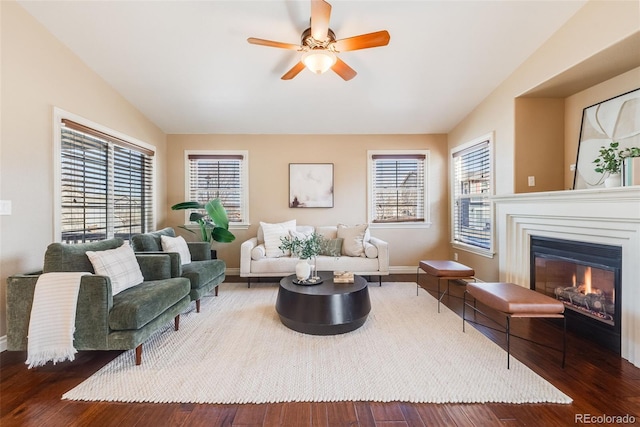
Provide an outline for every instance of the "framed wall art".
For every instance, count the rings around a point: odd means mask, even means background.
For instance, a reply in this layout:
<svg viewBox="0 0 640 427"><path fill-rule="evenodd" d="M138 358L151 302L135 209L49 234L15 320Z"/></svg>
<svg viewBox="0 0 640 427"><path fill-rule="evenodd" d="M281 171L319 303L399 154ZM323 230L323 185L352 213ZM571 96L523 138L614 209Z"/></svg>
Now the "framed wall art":
<svg viewBox="0 0 640 427"><path fill-rule="evenodd" d="M604 180L607 176L595 171L594 160L599 156L599 151L602 146L607 147L613 142L619 142L618 149L621 149L640 146L640 88L583 109L583 113L574 179L573 189L599 188L604 186Z"/></svg>
<svg viewBox="0 0 640 427"><path fill-rule="evenodd" d="M333 172L333 163L290 163L289 168L289 208L332 208L334 201Z"/></svg>

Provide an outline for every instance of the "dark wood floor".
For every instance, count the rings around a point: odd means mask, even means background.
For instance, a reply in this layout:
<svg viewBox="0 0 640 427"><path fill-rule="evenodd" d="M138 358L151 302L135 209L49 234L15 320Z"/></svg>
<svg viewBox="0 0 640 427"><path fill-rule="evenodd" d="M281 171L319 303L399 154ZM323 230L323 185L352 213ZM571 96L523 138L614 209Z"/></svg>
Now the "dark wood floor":
<svg viewBox="0 0 640 427"><path fill-rule="evenodd" d="M565 426L586 424L576 417L620 416L629 415L635 417L635 423L640 425L640 370L608 350L600 349L580 337L569 333L566 369L561 369L561 353L517 338L512 340L512 355L574 399L571 405L545 404L431 404L356 402L312 403L292 403L245 405L106 403L63 401L60 395L82 382L121 352L80 352L74 362L28 370L24 364L27 354L20 352L3 352L0 356L0 423L3 427L16 426L301 426L492 426ZM556 346L561 342L561 329L540 319L532 322L521 320L513 323L515 334ZM461 314L462 286L451 285L451 296L444 299L445 305ZM504 335L480 326L480 330L497 343L504 345ZM393 276L391 280L414 281L412 276ZM429 325L416 325L416 332L428 331ZM592 417L590 425L614 425L595 422ZM435 288L434 283L425 283L428 288Z"/></svg>

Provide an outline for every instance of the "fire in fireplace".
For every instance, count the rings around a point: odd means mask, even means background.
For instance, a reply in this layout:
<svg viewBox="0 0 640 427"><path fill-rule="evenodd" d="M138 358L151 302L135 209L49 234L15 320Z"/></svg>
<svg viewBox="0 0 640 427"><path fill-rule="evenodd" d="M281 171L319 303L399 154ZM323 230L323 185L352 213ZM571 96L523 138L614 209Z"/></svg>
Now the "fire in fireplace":
<svg viewBox="0 0 640 427"><path fill-rule="evenodd" d="M615 302L614 275L612 271L565 261L549 260L539 257L536 261L536 284L535 289L549 295L548 285L555 283L552 296L564 302L567 307L607 323L613 325L615 317ZM539 285L543 285L541 278L546 276L552 270L562 274L554 280L544 283L544 289L540 289Z"/></svg>
<svg viewBox="0 0 640 427"><path fill-rule="evenodd" d="M540 237L531 237L531 288L537 291L561 300L565 304L568 328L588 337L619 353L620 349L620 312L621 264L622 256L621 247Z"/></svg>

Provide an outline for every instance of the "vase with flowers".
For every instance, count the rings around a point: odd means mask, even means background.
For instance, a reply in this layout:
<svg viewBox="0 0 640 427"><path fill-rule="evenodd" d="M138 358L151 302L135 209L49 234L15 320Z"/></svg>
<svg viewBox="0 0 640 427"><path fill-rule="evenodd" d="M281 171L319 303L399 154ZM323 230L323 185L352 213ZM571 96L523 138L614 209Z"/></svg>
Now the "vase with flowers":
<svg viewBox="0 0 640 427"><path fill-rule="evenodd" d="M279 249L283 251L289 251L294 255L301 259L296 266L296 277L301 282L306 281L310 283L317 282L318 278L316 275L315 260L313 266L309 264L309 260L315 259L321 251L323 240L323 236L314 232L307 236L301 236L297 234L280 238L281 242Z"/></svg>

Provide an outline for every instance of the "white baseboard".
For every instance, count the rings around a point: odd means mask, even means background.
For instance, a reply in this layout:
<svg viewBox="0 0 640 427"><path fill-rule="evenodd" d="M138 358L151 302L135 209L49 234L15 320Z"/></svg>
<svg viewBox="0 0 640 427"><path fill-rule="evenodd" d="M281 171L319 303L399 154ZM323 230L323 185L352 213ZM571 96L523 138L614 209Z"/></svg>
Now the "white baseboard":
<svg viewBox="0 0 640 427"><path fill-rule="evenodd" d="M411 274L415 275L416 273L417 266L390 266L389 270L390 274Z"/></svg>
<svg viewBox="0 0 640 427"><path fill-rule="evenodd" d="M240 274L240 269L238 268L226 268L225 274L229 276L239 276Z"/></svg>
<svg viewBox="0 0 640 427"><path fill-rule="evenodd" d="M417 266L391 266L389 269L390 274L415 274ZM240 268L226 268L226 275L231 276L240 276Z"/></svg>
<svg viewBox="0 0 640 427"><path fill-rule="evenodd" d="M7 350L7 335L0 337L0 352L3 352Z"/></svg>

